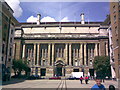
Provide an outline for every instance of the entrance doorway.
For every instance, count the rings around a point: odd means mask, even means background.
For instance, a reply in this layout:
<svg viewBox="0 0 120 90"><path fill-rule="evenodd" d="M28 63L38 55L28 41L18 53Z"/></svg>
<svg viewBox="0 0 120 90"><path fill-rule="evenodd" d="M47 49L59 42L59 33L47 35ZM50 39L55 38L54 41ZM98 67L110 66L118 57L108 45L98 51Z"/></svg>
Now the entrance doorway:
<svg viewBox="0 0 120 90"><path fill-rule="evenodd" d="M54 75L57 76L65 76L65 69L63 61L60 60L55 63Z"/></svg>
<svg viewBox="0 0 120 90"><path fill-rule="evenodd" d="M73 69L73 72L79 72L79 69Z"/></svg>
<svg viewBox="0 0 120 90"><path fill-rule="evenodd" d="M60 64L56 66L55 73L56 76L62 76L62 72L63 66Z"/></svg>
<svg viewBox="0 0 120 90"><path fill-rule="evenodd" d="M43 68L41 70L41 76L46 76L46 70L47 69Z"/></svg>
<svg viewBox="0 0 120 90"><path fill-rule="evenodd" d="M90 76L94 76L94 69L89 69Z"/></svg>
<svg viewBox="0 0 120 90"><path fill-rule="evenodd" d="M56 68L56 76L62 76L62 65L57 65Z"/></svg>

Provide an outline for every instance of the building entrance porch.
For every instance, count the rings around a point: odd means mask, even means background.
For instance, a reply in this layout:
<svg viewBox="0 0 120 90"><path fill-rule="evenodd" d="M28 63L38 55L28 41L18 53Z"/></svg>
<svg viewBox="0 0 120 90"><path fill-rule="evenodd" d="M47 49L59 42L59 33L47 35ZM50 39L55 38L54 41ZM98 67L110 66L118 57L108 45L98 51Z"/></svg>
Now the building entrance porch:
<svg viewBox="0 0 120 90"><path fill-rule="evenodd" d="M63 62L63 61L60 60L56 62L55 65L54 72L54 76L65 76L65 66Z"/></svg>

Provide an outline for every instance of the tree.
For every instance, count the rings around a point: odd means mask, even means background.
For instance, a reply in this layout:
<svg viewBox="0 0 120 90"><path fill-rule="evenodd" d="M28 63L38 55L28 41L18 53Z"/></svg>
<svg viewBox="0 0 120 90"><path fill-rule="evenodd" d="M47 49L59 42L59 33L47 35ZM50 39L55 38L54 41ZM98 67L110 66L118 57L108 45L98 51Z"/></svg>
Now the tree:
<svg viewBox="0 0 120 90"><path fill-rule="evenodd" d="M26 59L24 62L23 69L24 70L26 75L28 75L28 73L32 70L28 67L28 63Z"/></svg>
<svg viewBox="0 0 120 90"><path fill-rule="evenodd" d="M26 76L29 71L30 73L30 68L28 66L27 60L23 61L22 59L18 60L13 60L13 66L12 67L14 71L15 75L16 77L16 75L20 76L22 71L25 71L26 74Z"/></svg>
<svg viewBox="0 0 120 90"><path fill-rule="evenodd" d="M107 56L96 56L94 59L93 66L96 72L96 74L98 77L105 78L107 75L110 79L111 76L111 72L110 63L110 58Z"/></svg>

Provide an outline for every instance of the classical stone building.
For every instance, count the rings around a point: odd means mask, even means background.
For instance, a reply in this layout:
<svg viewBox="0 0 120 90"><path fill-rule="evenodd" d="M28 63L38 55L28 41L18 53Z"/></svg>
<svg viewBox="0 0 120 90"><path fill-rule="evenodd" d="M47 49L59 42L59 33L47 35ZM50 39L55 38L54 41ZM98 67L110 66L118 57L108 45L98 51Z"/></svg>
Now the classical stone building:
<svg viewBox="0 0 120 90"><path fill-rule="evenodd" d="M1 16L0 20L1 24L0 22L1 25L0 25L2 29L1 31L2 35L1 37L2 41L2 46L1 44L2 50L1 57L2 65L3 67L2 66L3 76L2 74L3 78L7 70L10 74L11 73L12 61L12 50L13 52L12 48L13 50L14 37L15 25L19 23L18 22L14 17L13 14L13 10L11 9L7 3L2 0L1 2L0 0L0 9L1 7L0 12L0 16Z"/></svg>
<svg viewBox="0 0 120 90"><path fill-rule="evenodd" d="M14 57L15 59L19 59L23 58L24 60L28 60L31 68L31 74L37 74L43 76L49 77L54 76L68 76L73 72L84 72L84 75L88 75L89 72L91 75L94 71L92 64L95 56L102 56L100 55L108 56L109 52L108 41L108 34L107 30L108 26L103 25L102 22L89 22L89 23L84 21L84 14L81 14L81 22L49 22L41 23L40 20L40 16L38 13L38 18L37 23L20 23L20 25L16 27L15 35L14 52Z"/></svg>

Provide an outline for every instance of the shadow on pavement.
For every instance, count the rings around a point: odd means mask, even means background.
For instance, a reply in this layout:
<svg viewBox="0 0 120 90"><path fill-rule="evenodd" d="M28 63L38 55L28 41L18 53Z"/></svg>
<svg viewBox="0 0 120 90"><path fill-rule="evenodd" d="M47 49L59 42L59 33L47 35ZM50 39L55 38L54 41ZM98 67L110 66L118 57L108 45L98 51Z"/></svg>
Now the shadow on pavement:
<svg viewBox="0 0 120 90"><path fill-rule="evenodd" d="M2 84L3 86L6 85L19 83L23 82L27 79L17 79L13 78L9 81L3 81Z"/></svg>

